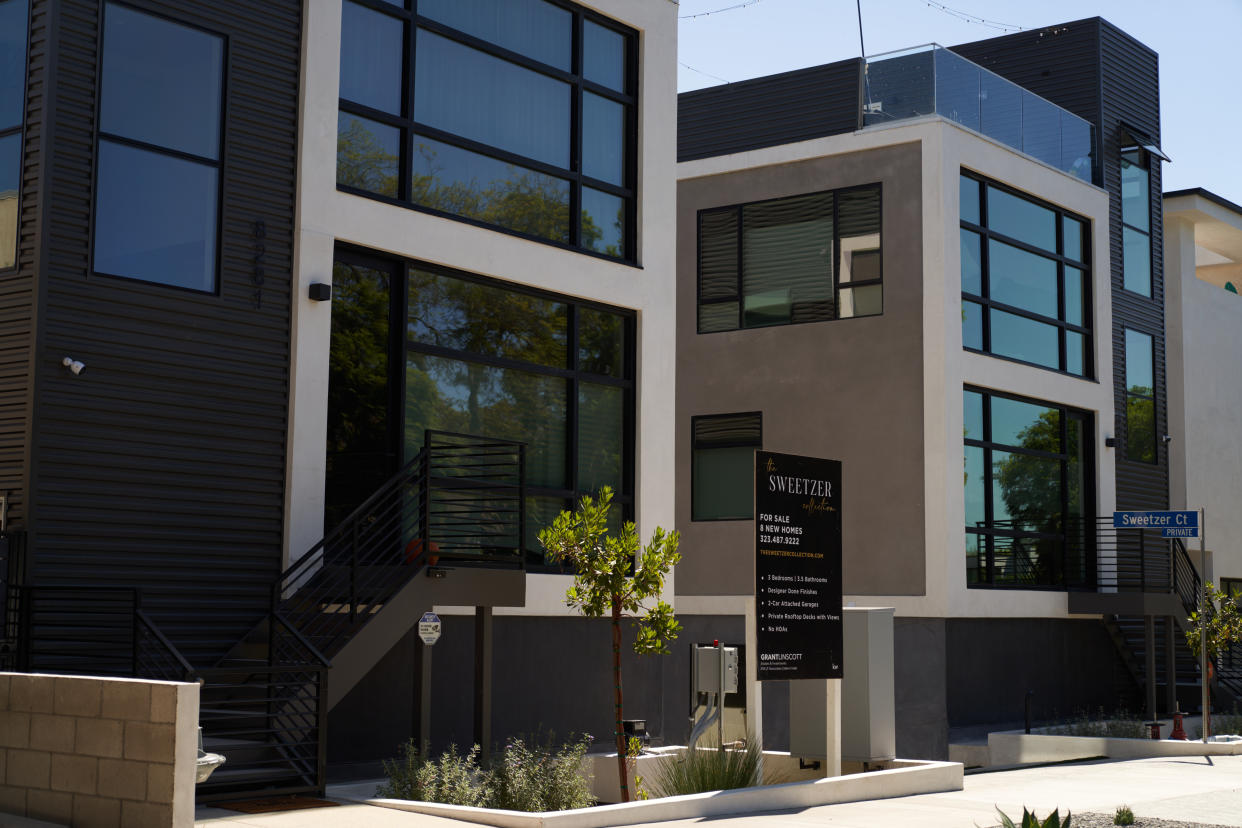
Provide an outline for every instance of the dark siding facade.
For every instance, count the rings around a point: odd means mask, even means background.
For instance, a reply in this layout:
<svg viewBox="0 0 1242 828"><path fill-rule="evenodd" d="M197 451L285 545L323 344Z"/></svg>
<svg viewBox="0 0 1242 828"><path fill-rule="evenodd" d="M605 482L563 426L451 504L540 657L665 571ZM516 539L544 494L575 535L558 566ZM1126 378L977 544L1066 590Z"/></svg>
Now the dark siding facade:
<svg viewBox="0 0 1242 828"><path fill-rule="evenodd" d="M61 0L49 39L57 44L56 85L47 109L53 131L39 190L44 203L38 346L33 366L34 390L30 492L34 583L140 587L144 606L193 663L212 663L266 611L269 585L280 567L283 523L301 6L294 0L258 4L237 0L132 1L131 6L224 35L227 42L218 296L91 274L90 248L101 2ZM59 365L65 355L83 361L88 369L76 377ZM258 222L266 229L261 243L255 234Z"/></svg>
<svg viewBox="0 0 1242 828"><path fill-rule="evenodd" d="M1161 212L1161 174L1159 162L1153 159L1151 184L1152 268L1153 287L1151 299L1123 289L1120 177L1120 150L1129 140L1123 128L1123 122L1160 142L1158 55L1101 18L1094 18L959 46L953 50L1096 124L1096 180L1108 191L1110 199L1110 242L1113 324L1112 333L1116 422L1111 425L1111 433L1119 436L1115 459L1118 509L1166 508L1168 503L1168 453L1164 442L1157 440L1158 461L1155 465L1125 460L1125 372L1124 329L1129 328L1152 335L1155 342L1156 434L1167 434L1168 424L1163 302L1164 298L1162 236L1158 230Z"/></svg>
<svg viewBox="0 0 1242 828"><path fill-rule="evenodd" d="M678 96L678 161L684 161L756 149L853 131L857 128L860 60L852 59L821 66L685 93Z"/></svg>

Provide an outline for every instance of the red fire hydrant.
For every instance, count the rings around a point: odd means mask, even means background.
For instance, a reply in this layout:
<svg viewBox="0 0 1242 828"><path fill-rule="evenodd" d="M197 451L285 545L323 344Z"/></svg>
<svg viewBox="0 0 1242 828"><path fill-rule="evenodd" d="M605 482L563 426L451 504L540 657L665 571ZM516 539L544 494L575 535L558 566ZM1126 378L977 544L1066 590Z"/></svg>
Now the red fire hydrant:
<svg viewBox="0 0 1242 828"><path fill-rule="evenodd" d="M1175 740L1189 740L1183 726L1183 714L1179 709L1173 713L1173 729L1168 738Z"/></svg>

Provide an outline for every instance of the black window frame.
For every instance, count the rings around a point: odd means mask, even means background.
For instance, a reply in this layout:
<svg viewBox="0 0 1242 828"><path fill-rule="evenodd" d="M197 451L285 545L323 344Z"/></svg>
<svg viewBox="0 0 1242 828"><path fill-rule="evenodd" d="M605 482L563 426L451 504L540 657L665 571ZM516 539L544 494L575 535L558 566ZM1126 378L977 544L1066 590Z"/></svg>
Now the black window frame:
<svg viewBox="0 0 1242 828"><path fill-rule="evenodd" d="M1219 580L1219 591L1227 596L1232 597L1242 603L1242 578L1237 578L1221 577Z"/></svg>
<svg viewBox="0 0 1242 828"><path fill-rule="evenodd" d="M884 182L876 181L857 185L805 192L728 205L702 208L696 212L696 331L700 336L738 331L871 318L883 316L884 254ZM744 261L744 210L749 207L827 194L832 194L832 262L833 316L827 319L754 326L745 326ZM851 281L845 284L846 291L879 285L881 289L881 312L876 314L840 316L840 297L842 286L840 280L841 240L839 214L842 194L876 189L880 217L879 278ZM702 263L703 237L702 227L705 216L730 212L735 215L736 291L731 297L704 300ZM703 331L701 310L705 306L730 304L738 303L737 323L735 327L708 331Z"/></svg>
<svg viewBox="0 0 1242 828"><path fill-rule="evenodd" d="M1136 160L1129 163L1145 172L1147 179L1147 191L1148 195L1146 207L1148 222L1148 229L1144 230L1126 221L1125 201L1124 194L1120 196L1120 207L1119 211L1122 241L1121 247L1122 261L1122 287L1127 293L1150 300L1154 298L1155 288L1154 258L1152 248L1151 169L1151 153L1136 144L1126 144L1121 147L1119 155L1119 190L1123 176L1120 165L1128 162L1125 156L1133 154ZM1125 235L1127 230L1143 235L1147 241L1145 248L1147 261L1148 284L1146 293L1131 290L1126 277L1127 269Z"/></svg>
<svg viewBox="0 0 1242 828"><path fill-rule="evenodd" d="M565 0L544 0L573 14L571 71L565 71L418 14L418 0L404 0L400 5L382 0L344 0L402 21L403 31L401 117L338 97L338 113L355 115L400 130L397 197L391 197L337 182L336 190L611 261L637 266L638 209L639 33L603 15ZM415 41L420 28L488 55L571 85L570 164L567 169L447 132L414 120L415 92ZM570 182L569 213L569 242L563 242L416 203L412 199L412 138L416 134L484 156ZM587 176L582 172L583 100L586 91L625 106L625 134L624 185L620 186ZM580 246L582 190L583 186L622 198L626 205L624 251L619 258ZM623 93L583 77L584 22L588 21L620 34L626 39L625 85L628 91Z"/></svg>
<svg viewBox="0 0 1242 828"><path fill-rule="evenodd" d="M1091 522L1096 506L1097 467L1093 438L1096 419L1091 412L1068 405L965 384L963 394L971 392L983 395L982 438L972 438L963 433L963 446L980 448L983 452L984 486L984 526L965 526L965 533L979 536L980 574L987 573L987 581L982 574L979 580L972 582L967 572L967 587L971 589L1014 589L1044 591L1061 591L1093 587L1095 575L1095 533ZM1067 578L1065 566L1068 532L1058 534L996 527L992 480L992 450L1058 460L1060 464L1061 486L1060 501L1062 520L1068 513L1068 421L1071 416L1081 421L1083 450L1081 475L1084 482L1082 549L1084 578L1081 582ZM1059 410L1059 440L1063 451L1052 453L993 441L991 407L993 397ZM995 539L999 538L1050 540L1060 543L1060 554L1055 563L1060 576L1059 583L996 582Z"/></svg>
<svg viewBox="0 0 1242 828"><path fill-rule="evenodd" d="M698 517L695 512L695 494L698 486L695 457L697 452L701 449L742 448L750 447L761 451L763 447L763 411L748 411L692 416L690 426L691 464L691 494L690 501L691 521L697 523L743 521L754 520L753 507L753 496L751 514L747 516L731 517ZM698 424L706 420L726 420L752 417L757 421L758 435L757 440L746 440L715 443L701 446L699 441ZM753 494L754 477L753 471L749 479Z"/></svg>
<svg viewBox="0 0 1242 828"><path fill-rule="evenodd" d="M16 172L17 188L14 222L13 264L0 267L0 272L7 272L16 270L19 264L22 199L22 169L24 165L24 134L26 102L25 95L29 82L29 42L31 14L31 0L17 0L24 4L26 24L24 31L21 87L23 90L23 98L18 123L7 127L0 123L0 139L8 138L16 135L18 144L18 166Z"/></svg>
<svg viewBox="0 0 1242 828"><path fill-rule="evenodd" d="M351 244L337 243L333 260L390 273L390 404L388 436L392 443L396 467L410 460L404 443L407 358L410 352L567 380L566 445L565 458L567 487L561 488L525 484L525 497L561 498L564 509L573 509L582 495L594 495L595 491L577 488L579 469L579 387L582 382L619 388L623 390L622 481L612 500L620 509L622 521L634 521L636 508L637 314L633 310L560 294L423 261L394 256ZM567 366L556 367L505 357L478 353L410 340L407 335L408 298L411 271L420 271L567 305ZM590 372L580 368L579 335L579 308L590 308L624 318L624 370L621 377ZM540 550L526 549L528 572L569 572L564 566L544 563Z"/></svg>
<svg viewBox="0 0 1242 828"><path fill-rule="evenodd" d="M1156 353L1157 338L1154 334L1123 324L1122 337L1124 360L1122 373L1124 406L1123 420L1125 431L1125 449L1123 458L1126 462L1139 463L1147 466L1159 464L1161 443L1157 419L1158 411L1156 392L1156 374L1157 370ZM1127 375L1130 359L1129 337L1130 332L1147 338L1150 348L1150 358L1152 369L1152 386L1150 395L1132 392ZM1151 437L1152 455L1151 460L1133 457L1131 453L1131 425L1129 416L1131 399L1150 400L1152 411L1152 430Z"/></svg>
<svg viewBox="0 0 1242 828"><path fill-rule="evenodd" d="M88 243L88 252L91 275L133 283L157 286L161 289L176 291L199 296L221 296L224 249L224 185L227 149L229 79L231 72L231 45L229 34L121 0L105 0L100 4L97 25L97 41L99 45L96 66L95 124L93 134L94 162L92 171L91 216ZM95 266L95 244L97 228L97 206L99 193L100 143L104 141L214 168L216 172L216 228L215 232L213 288L206 290L99 270ZM218 160L106 132L101 129L104 57L107 46L104 35L106 10L110 6L116 6L217 38L221 41L221 78L219 112Z"/></svg>
<svg viewBox="0 0 1242 828"><path fill-rule="evenodd" d="M959 231L968 230L980 236L980 294L969 293L962 286L963 322L965 302L981 306L982 348L974 348L963 342L963 350L1090 381L1097 380L1095 353L1095 334L1091 325L1094 317L1093 225L1088 218L962 167L959 178L973 180L979 187L979 224L959 216ZM1009 246L1053 261L1057 268L1057 292L1058 318L1054 319L1020 307L996 301L990 298L990 244L992 239ZM990 187L1053 212L1056 217L1056 252L1052 252L987 227L987 195ZM993 352L991 340L991 308L1057 328L1058 346L1058 368ZM1083 272L1082 325L1075 325L1066 321L1065 267L1072 267ZM1065 218L1079 222L1083 228L1081 261L1065 254ZM1067 332L1080 333L1083 337L1083 374L1068 371Z"/></svg>

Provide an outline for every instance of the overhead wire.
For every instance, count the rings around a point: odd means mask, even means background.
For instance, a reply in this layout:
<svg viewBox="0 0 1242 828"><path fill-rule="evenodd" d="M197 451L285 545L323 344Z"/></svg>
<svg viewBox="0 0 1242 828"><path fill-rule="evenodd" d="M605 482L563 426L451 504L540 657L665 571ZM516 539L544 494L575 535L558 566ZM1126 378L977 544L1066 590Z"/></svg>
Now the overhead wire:
<svg viewBox="0 0 1242 828"><path fill-rule="evenodd" d="M682 61L678 61L679 65L691 71L722 82L727 84L732 82L726 79L698 69L689 65Z"/></svg>
<svg viewBox="0 0 1242 828"><path fill-rule="evenodd" d="M980 25L1004 32L1011 32L1022 31L1025 27L988 19L981 16L947 6L934 0L921 0L929 7L943 12L965 22Z"/></svg>
<svg viewBox="0 0 1242 828"><path fill-rule="evenodd" d="M743 8L755 5L761 0L744 0L746 1L725 7L709 11L686 15L679 16L679 19L694 19L713 15Z"/></svg>

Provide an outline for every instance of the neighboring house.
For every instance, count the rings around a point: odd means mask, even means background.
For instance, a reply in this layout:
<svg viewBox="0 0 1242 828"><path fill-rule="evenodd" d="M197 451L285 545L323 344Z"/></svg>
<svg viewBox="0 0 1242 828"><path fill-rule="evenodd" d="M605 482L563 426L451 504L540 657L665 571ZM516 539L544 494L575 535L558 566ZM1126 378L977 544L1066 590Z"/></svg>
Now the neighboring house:
<svg viewBox="0 0 1242 828"><path fill-rule="evenodd" d="M1171 709L1176 686L1195 680L1180 635L1195 580L1184 551L1139 532L1113 532L1112 510L1168 507L1168 461L1161 206L1157 55L1104 20L1095 18L944 49L924 48L828 65L682 94L679 102L677 475L677 519L685 555L676 584L678 612L735 623L754 579L750 455L755 448L842 460L846 604L896 606L898 755L944 756L951 727L1021 720L1028 690L1038 718L1117 706ZM1173 658L1179 682L1163 679Z"/></svg>
<svg viewBox="0 0 1242 828"><path fill-rule="evenodd" d="M1164 221L1166 289L1165 307L1168 333L1170 453L1171 506L1205 509L1205 544L1210 556L1209 575L1219 586L1235 594L1242 593L1242 518L1237 505L1242 486L1242 300L1242 207L1202 188L1164 193Z"/></svg>

